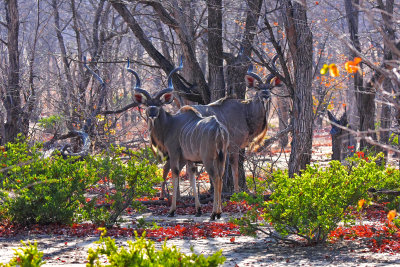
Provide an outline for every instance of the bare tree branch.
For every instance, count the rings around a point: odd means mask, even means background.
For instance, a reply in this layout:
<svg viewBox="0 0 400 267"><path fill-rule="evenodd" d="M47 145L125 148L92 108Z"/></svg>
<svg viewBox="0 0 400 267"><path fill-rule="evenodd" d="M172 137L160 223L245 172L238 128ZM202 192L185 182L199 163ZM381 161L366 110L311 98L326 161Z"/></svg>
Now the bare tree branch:
<svg viewBox="0 0 400 267"><path fill-rule="evenodd" d="M108 115L109 114L118 114L126 111L131 108L139 106L136 102L134 102L120 109L113 111L108 110L106 111L101 111L100 114Z"/></svg>

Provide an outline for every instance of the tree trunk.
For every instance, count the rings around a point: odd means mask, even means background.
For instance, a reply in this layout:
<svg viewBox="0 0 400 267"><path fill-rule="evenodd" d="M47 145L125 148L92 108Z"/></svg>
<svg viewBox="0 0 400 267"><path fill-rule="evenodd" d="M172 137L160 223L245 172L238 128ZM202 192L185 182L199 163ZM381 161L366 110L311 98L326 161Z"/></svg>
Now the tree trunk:
<svg viewBox="0 0 400 267"><path fill-rule="evenodd" d="M394 0L386 0L386 4L385 6L382 0L378 0L378 7L382 10L381 15L383 20L383 24L382 26L386 35L383 39L384 41L384 65L388 61L393 60L393 55L391 47L395 44L395 29L393 23L393 18ZM383 129L389 129L391 126L392 117L391 112L391 102L388 96L392 94L394 88L391 79L386 79L383 83L383 88L384 92L389 93L384 95L383 100L381 113L380 120L380 127ZM380 131L380 142L384 144L389 144L390 133L389 131ZM384 149L385 158L385 162L387 162L388 151Z"/></svg>
<svg viewBox="0 0 400 267"><path fill-rule="evenodd" d="M293 62L294 70L294 83L292 92L293 106L292 119L293 129L292 136L291 153L289 161L289 176L293 177L295 173L299 173L303 169L311 162L313 123L313 106L311 85L312 77L312 69L313 51L312 42L313 38L307 20L306 4L305 1L300 3L287 0L282 0L285 24L286 35L288 39L289 47Z"/></svg>
<svg viewBox="0 0 400 267"><path fill-rule="evenodd" d="M390 132L384 129L390 129L392 118L390 101L389 101L385 95L383 98L382 109L380 115L380 127L384 130L379 132L380 138L380 143L387 144L389 143L390 133ZM385 79L384 83L383 84L383 90L388 93L389 96L392 93L393 87L391 80L392 79ZM387 150L384 150L385 158L387 158L388 152Z"/></svg>
<svg viewBox="0 0 400 267"><path fill-rule="evenodd" d="M375 130L375 88L363 87L363 76L357 71L354 75L354 90L356 98L357 108L359 119L359 131ZM361 48L358 34L359 12L356 7L359 5L359 0L345 0L345 6L349 32L350 34L350 39L355 50L361 53ZM372 148L363 137L360 142L360 150L367 148ZM351 59L357 56L355 52L350 52ZM376 134L371 134L372 138L373 136L376 140Z"/></svg>
<svg viewBox="0 0 400 267"><path fill-rule="evenodd" d="M5 2L6 18L8 34L7 46L8 52L8 61L9 65L7 66L8 72L7 74L8 80L5 96L3 100L7 115L6 116L6 122L4 126L4 142L6 143L14 140L19 133L26 135L29 129L29 120L24 120L24 117L28 114L24 114L22 107L20 92L19 76L20 72L19 65L19 43L18 39L19 35L19 17L17 0L6 0Z"/></svg>
<svg viewBox="0 0 400 267"><path fill-rule="evenodd" d="M209 71L208 84L210 89L211 95L211 102L215 101L225 96L225 87L223 67L223 54L222 31L222 0L207 0L208 14L208 59Z"/></svg>

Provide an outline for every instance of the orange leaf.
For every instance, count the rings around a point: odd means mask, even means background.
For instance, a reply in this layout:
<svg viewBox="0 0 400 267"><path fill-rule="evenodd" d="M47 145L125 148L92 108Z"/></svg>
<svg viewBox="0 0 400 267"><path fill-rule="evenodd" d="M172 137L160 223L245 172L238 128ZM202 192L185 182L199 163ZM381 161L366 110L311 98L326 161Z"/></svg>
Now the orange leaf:
<svg viewBox="0 0 400 267"><path fill-rule="evenodd" d="M354 63L355 65L359 64L362 60L360 57L355 57L354 59Z"/></svg>
<svg viewBox="0 0 400 267"><path fill-rule="evenodd" d="M364 206L365 202L365 199L360 199L358 202L358 206L360 209Z"/></svg>
<svg viewBox="0 0 400 267"><path fill-rule="evenodd" d="M396 216L397 215L396 210L391 210L391 212L390 210L387 216L387 217L390 222L393 221L393 220Z"/></svg>
<svg viewBox="0 0 400 267"><path fill-rule="evenodd" d="M349 61L345 63L345 68L348 73L354 73L358 71L359 68L360 67L356 66L355 62Z"/></svg>

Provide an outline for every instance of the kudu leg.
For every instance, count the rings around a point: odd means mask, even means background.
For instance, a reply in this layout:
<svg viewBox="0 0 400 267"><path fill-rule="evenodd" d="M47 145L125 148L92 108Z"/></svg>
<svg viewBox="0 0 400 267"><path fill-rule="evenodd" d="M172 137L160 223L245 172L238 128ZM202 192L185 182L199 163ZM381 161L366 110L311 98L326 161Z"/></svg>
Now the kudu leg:
<svg viewBox="0 0 400 267"><path fill-rule="evenodd" d="M187 172L193 192L195 200L196 215L194 216L199 217L200 217L202 213L201 209L201 205L200 203L198 194L196 186L196 180L194 172L195 174L196 169L195 165L191 162L188 162L186 166Z"/></svg>
<svg viewBox="0 0 400 267"><path fill-rule="evenodd" d="M222 210L222 188L223 184L222 177L216 177L216 179L218 186L216 189L218 202L217 204L217 208L216 215L217 219L219 219L221 218Z"/></svg>
<svg viewBox="0 0 400 267"><path fill-rule="evenodd" d="M169 217L173 217L175 213L176 209L176 204L177 196L179 181L179 175L180 171L179 168L175 167L176 168L172 168L172 176L173 192L171 204L170 210L168 216ZM173 166L172 163L171 166Z"/></svg>
<svg viewBox="0 0 400 267"><path fill-rule="evenodd" d="M170 163L168 159L163 168L163 180L161 188L160 199L164 199L165 197L169 198L169 193L167 185L167 178L170 168Z"/></svg>
<svg viewBox="0 0 400 267"><path fill-rule="evenodd" d="M217 215L218 197L218 193L219 185L217 183L217 179L216 181L215 177L210 177L211 181L212 180L214 187L213 205L213 208L212 213L210 217L210 220L215 220L215 218Z"/></svg>
<svg viewBox="0 0 400 267"><path fill-rule="evenodd" d="M233 152L233 153L230 159L231 169L234 182L234 192L237 193L240 191L239 188L239 172L238 168L239 156L239 152Z"/></svg>

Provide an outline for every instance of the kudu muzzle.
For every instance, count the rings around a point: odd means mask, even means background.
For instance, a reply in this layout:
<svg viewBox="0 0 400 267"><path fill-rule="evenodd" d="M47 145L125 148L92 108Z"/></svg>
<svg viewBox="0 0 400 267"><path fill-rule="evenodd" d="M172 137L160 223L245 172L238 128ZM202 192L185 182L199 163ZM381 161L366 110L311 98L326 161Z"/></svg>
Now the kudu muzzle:
<svg viewBox="0 0 400 267"><path fill-rule="evenodd" d="M147 116L148 118L148 122L152 128L153 125L154 127L154 123L155 119L159 116L159 111L160 107L154 106L149 106L146 110Z"/></svg>
<svg viewBox="0 0 400 267"><path fill-rule="evenodd" d="M262 89L260 93L262 98L264 101L269 101L271 97L271 94L269 89L264 89L263 91Z"/></svg>

